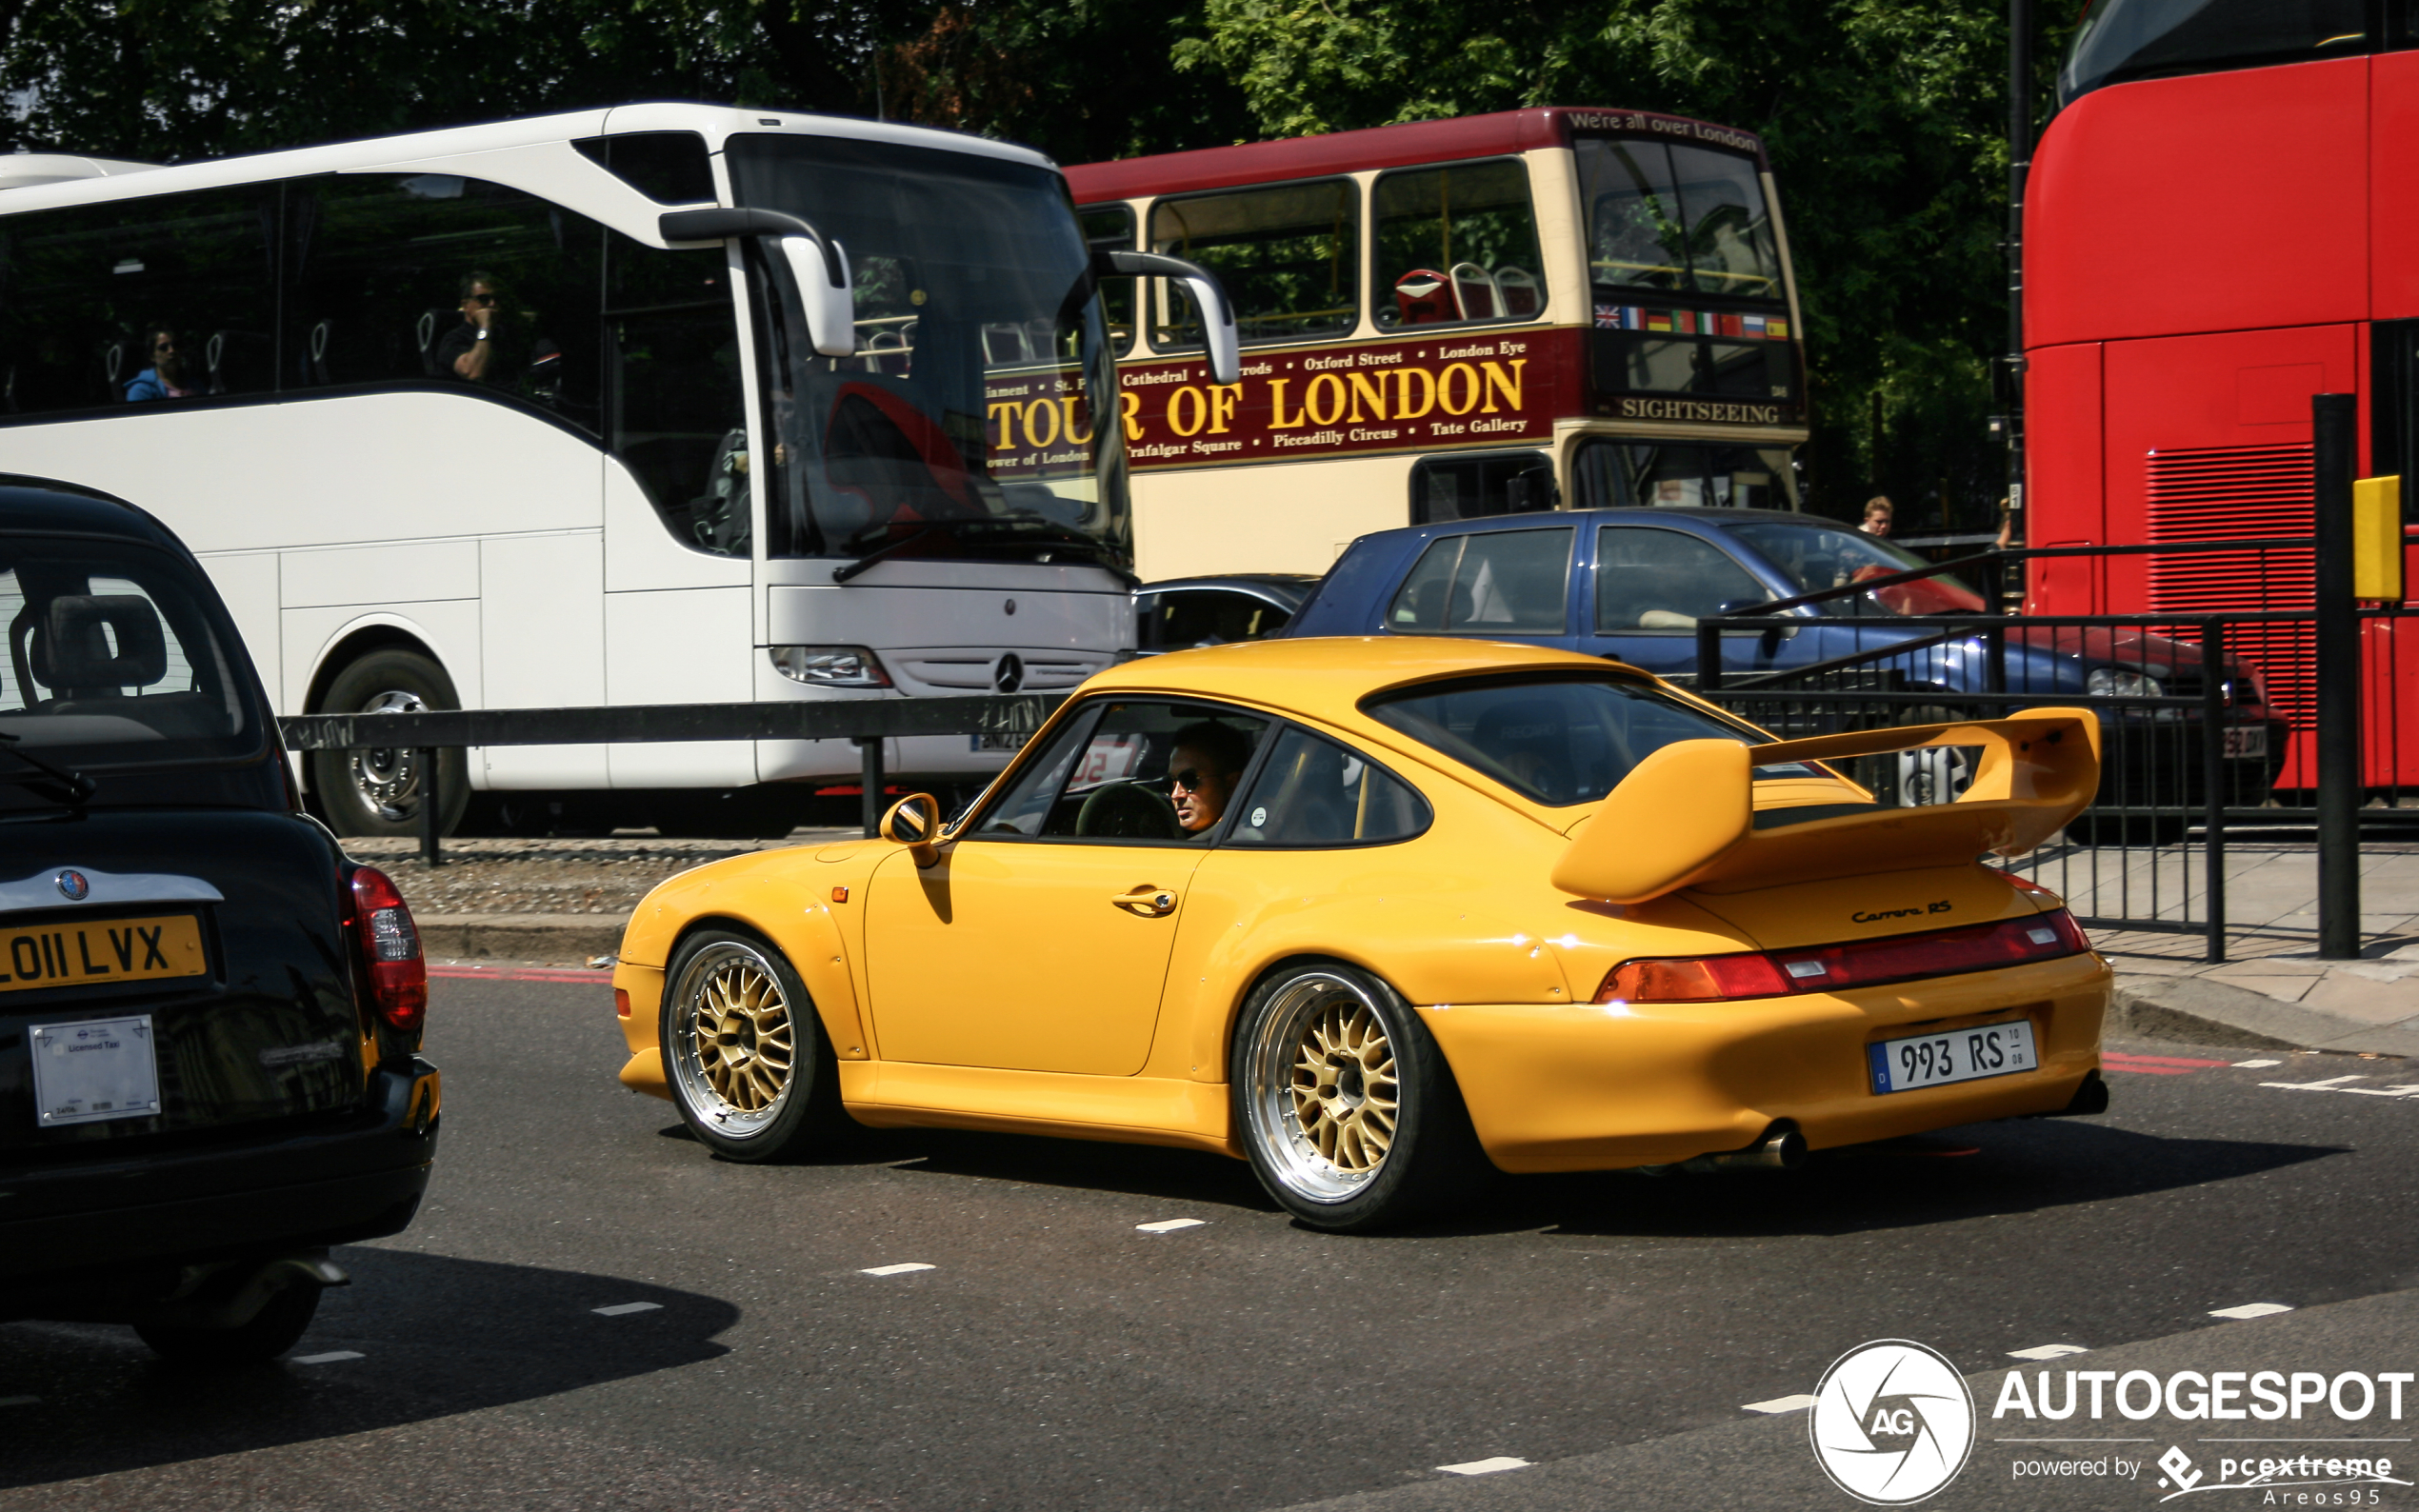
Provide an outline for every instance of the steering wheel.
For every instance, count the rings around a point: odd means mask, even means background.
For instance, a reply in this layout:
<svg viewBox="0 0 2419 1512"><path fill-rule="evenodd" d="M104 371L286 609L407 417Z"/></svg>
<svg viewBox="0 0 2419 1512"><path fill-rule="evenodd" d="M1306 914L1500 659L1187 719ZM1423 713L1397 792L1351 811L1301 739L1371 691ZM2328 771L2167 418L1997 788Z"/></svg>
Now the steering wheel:
<svg viewBox="0 0 2419 1512"><path fill-rule="evenodd" d="M1170 799L1156 788L1142 783L1128 782L1105 786L1086 797L1077 814L1075 832L1078 836L1168 840L1183 839L1183 831Z"/></svg>

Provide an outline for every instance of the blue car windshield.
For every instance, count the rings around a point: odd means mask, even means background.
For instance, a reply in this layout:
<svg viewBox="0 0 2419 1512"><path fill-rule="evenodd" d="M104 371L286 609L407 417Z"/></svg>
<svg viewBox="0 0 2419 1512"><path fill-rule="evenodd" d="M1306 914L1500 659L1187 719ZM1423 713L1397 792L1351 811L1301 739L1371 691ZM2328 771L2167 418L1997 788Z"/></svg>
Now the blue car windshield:
<svg viewBox="0 0 2419 1512"><path fill-rule="evenodd" d="M1725 528L1744 541L1785 575L1801 593L1810 593L1931 566L1912 552L1875 536L1839 525L1755 520L1723 523ZM1982 612L1986 603L1972 588L1952 574L1940 575L1825 602L1823 611L1833 614L1909 616Z"/></svg>
<svg viewBox="0 0 2419 1512"><path fill-rule="evenodd" d="M1650 753L1677 741L1729 738L1750 746L1769 743L1770 737L1643 685L1583 675L1553 678L1524 674L1428 685L1372 698L1362 705L1369 716L1543 805L1565 806L1600 801ZM1784 765L1757 768L1757 777L1820 775L1810 766Z"/></svg>

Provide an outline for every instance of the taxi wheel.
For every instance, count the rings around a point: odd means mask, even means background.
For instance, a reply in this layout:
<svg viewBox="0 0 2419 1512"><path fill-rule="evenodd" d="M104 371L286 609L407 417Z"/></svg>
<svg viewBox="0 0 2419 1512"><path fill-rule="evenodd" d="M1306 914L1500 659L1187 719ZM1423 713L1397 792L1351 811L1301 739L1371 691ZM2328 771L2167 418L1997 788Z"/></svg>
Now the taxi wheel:
<svg viewBox="0 0 2419 1512"><path fill-rule="evenodd" d="M1337 963L1307 963L1265 980L1244 1006L1231 1050L1230 1078L1236 1121L1256 1174L1277 1203L1307 1225L1331 1231L1365 1231L1397 1224L1456 1204L1473 1195L1489 1170L1449 1067L1426 1026L1397 993L1367 972Z"/></svg>
<svg viewBox="0 0 2419 1512"><path fill-rule="evenodd" d="M684 1122L697 1139L726 1160L764 1163L798 1158L833 1137L846 1120L839 1108L837 1064L809 996L794 970L778 950L754 936L722 929L693 933L679 946L669 968L658 1036L667 1082Z"/></svg>
<svg viewBox="0 0 2419 1512"><path fill-rule="evenodd" d="M270 1361L290 1349L308 1329L319 1303L322 1289L314 1285L295 1285L274 1292L252 1320L233 1328L208 1328L156 1324L136 1324L137 1335L160 1356L178 1364L201 1368L227 1368Z"/></svg>

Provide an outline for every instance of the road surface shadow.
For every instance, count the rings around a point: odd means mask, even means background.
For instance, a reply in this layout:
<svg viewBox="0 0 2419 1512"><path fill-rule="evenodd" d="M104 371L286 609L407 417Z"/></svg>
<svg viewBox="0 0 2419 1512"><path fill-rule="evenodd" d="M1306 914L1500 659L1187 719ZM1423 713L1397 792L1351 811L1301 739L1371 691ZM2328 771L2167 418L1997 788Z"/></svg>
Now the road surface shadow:
<svg viewBox="0 0 2419 1512"><path fill-rule="evenodd" d="M29 1485L403 1425L544 1397L726 1355L713 1339L740 1317L737 1307L714 1298L608 1277L350 1245L334 1252L354 1284L326 1294L310 1331L285 1360L232 1372L199 1373L165 1364L126 1327L37 1323L0 1325L0 1487ZM648 1310L603 1318L590 1309L635 1303L655 1303ZM306 1365L299 1358L354 1351L362 1357Z"/></svg>

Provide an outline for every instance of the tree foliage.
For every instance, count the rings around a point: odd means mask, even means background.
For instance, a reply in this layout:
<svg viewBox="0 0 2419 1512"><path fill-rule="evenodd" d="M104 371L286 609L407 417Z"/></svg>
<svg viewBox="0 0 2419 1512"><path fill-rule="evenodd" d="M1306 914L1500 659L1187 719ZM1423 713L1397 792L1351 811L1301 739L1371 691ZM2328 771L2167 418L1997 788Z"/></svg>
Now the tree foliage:
<svg viewBox="0 0 2419 1512"><path fill-rule="evenodd" d="M1809 328L1817 431L1810 470L1826 507L1844 513L1875 487L1893 492L1915 520L1944 487L1969 515L1997 495L1997 450L1986 432L1985 360L2004 340L2004 0L1600 0L1587 7L1507 0L0 0L0 84L15 103L10 131L24 145L163 162L643 98L706 99L907 119L1029 141L1069 162L1549 104L1615 106L1699 116L1762 134L1781 186ZM2061 34L2043 38L2044 78Z"/></svg>

